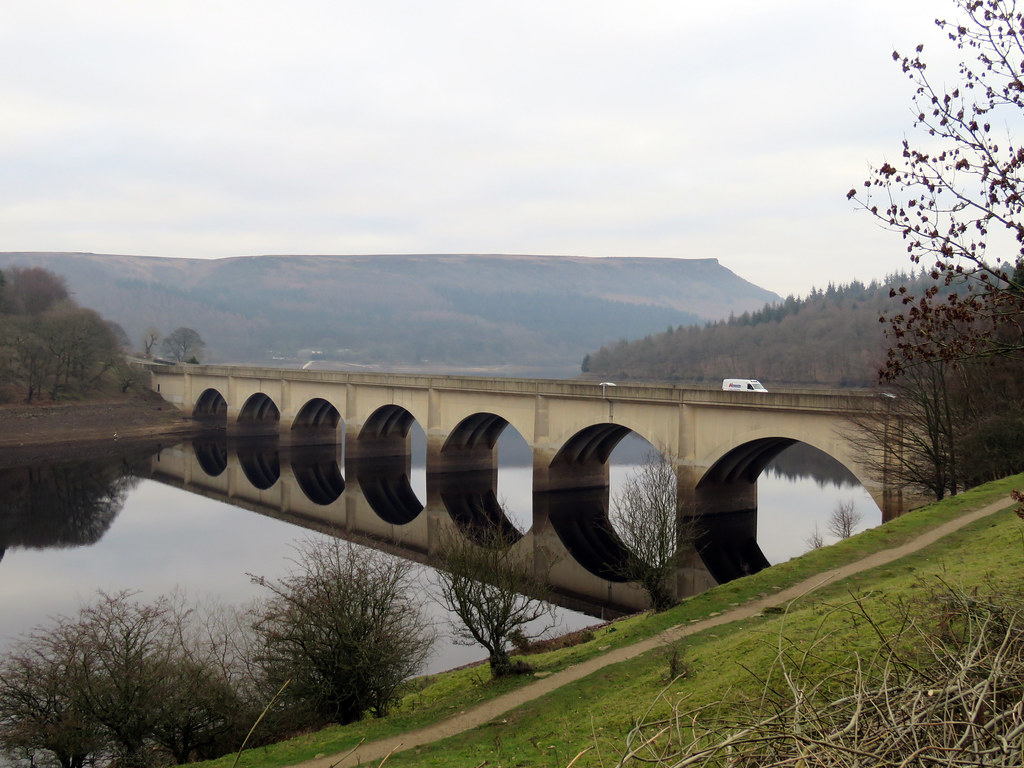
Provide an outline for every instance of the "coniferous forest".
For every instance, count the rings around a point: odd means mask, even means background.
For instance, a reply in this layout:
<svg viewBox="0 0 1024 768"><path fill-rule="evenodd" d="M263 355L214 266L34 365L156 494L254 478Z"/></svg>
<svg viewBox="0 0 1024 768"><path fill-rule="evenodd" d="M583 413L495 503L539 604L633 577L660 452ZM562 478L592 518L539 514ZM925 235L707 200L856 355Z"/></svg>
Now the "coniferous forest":
<svg viewBox="0 0 1024 768"><path fill-rule="evenodd" d="M880 368L884 365L888 341L884 332L888 325L879 319L900 310L900 299L889 296L893 287L932 283L928 277L899 274L867 284L859 282L813 290L805 299L791 296L780 302L767 304L761 309L703 325L669 327L666 331L631 341L623 340L603 346L583 359L582 369L590 376L612 379L651 380L695 384L715 384L728 377L757 378L767 386L808 386L838 388L875 386Z"/></svg>

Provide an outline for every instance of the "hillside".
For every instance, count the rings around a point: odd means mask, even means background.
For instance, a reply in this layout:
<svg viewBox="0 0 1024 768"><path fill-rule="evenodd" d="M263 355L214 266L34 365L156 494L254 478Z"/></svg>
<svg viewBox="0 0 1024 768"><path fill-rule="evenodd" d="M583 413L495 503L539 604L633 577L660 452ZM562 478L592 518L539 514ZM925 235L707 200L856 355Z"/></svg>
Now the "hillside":
<svg viewBox="0 0 1024 768"><path fill-rule="evenodd" d="M900 310L899 300L890 298L890 286L906 284L914 291L925 279L896 274L883 283L864 284L859 282L815 292L805 298L788 297L783 301L770 302L758 310L735 315L726 320L700 326L678 327L630 341L618 341L591 352L585 361L588 374L596 378L671 381L681 383L718 383L729 377L754 378L769 386L869 387L877 383L878 370L884 364L887 342L879 317Z"/></svg>
<svg viewBox="0 0 1024 768"><path fill-rule="evenodd" d="M808 711L849 682L862 682L874 674L890 674L884 654L899 638L913 642L915 631L928 632L929 606L936 606L939 621L951 617L942 594L961 591L983 605L990 594L1019 599L1019 571L1005 564L1020 561L1021 525L1006 494L1024 479L1019 475L914 511L874 529L693 597L663 614L646 613L598 628L576 645L530 656L536 676L495 682L470 667L414 681L401 707L384 719L369 718L203 764L212 767L271 768L298 764L311 768L358 764L408 766L504 765L613 766L624 751L627 735L638 721L652 722L656 732L677 712L684 727L691 712L704 724L723 714L729 723L743 722L743 707L773 689L785 701L790 679L768 686L784 662L806 700Z"/></svg>
<svg viewBox="0 0 1024 768"><path fill-rule="evenodd" d="M662 329L715 320L757 308L778 297L743 280L713 259L592 258L506 255L261 256L208 260L72 253L7 253L0 253L0 271L12 265L44 267L65 277L77 301L121 325L134 343L151 325L165 334L182 325L196 329L207 343L205 359L212 362L306 361L312 356L344 363L398 367L423 366L440 370L488 366L522 374L564 376L577 374L583 354L612 339L641 337Z"/></svg>

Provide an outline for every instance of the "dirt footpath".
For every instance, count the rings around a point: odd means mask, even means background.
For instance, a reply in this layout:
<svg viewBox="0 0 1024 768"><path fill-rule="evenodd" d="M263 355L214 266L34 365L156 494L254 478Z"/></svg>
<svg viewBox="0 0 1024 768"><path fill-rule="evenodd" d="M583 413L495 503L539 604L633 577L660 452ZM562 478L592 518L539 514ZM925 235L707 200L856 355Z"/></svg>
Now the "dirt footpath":
<svg viewBox="0 0 1024 768"><path fill-rule="evenodd" d="M120 398L101 399L82 402L66 402L38 404L0 404L0 466L64 458L71 454L81 454L91 446L98 449L116 447L123 444L162 443L185 438L199 431L198 426L155 393L144 391Z"/></svg>
<svg viewBox="0 0 1024 768"><path fill-rule="evenodd" d="M487 723L515 708L593 673L606 666L630 659L663 646L668 642L717 626L752 617L770 607L783 605L827 584L893 561L921 549L970 523L1013 505L1011 498L1006 498L928 531L906 544L876 553L853 563L819 574L774 595L750 602L714 617L686 625L678 625L646 640L607 653L563 670L523 688L488 701L448 719L422 729L379 741L362 744L351 752L332 755L298 764L298 768L339 768L381 761L390 754L433 742Z"/></svg>

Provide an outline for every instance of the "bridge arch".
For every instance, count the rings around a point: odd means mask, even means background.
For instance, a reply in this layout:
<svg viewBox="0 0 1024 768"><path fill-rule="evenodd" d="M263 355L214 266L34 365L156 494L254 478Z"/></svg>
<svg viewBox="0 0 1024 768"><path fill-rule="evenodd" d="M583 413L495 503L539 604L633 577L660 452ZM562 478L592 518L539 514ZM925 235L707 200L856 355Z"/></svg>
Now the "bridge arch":
<svg viewBox="0 0 1024 768"><path fill-rule="evenodd" d="M731 474L744 473L755 480L767 464L785 449L797 443L803 443L817 449L848 469L865 487L870 488L871 479L858 452L864 449L850 440L841 421L833 424L814 423L810 419L804 429L781 429L767 426L754 430L736 431L735 436L728 442L719 442L709 446L702 456L695 457L697 466L705 468L695 482L719 482Z"/></svg>
<svg viewBox="0 0 1024 768"><path fill-rule="evenodd" d="M214 388L207 388L198 397L192 411L192 416L197 419L227 425L228 404L221 392Z"/></svg>
<svg viewBox="0 0 1024 768"><path fill-rule="evenodd" d="M290 428L293 434L301 434L307 436L323 435L336 440L338 427L341 422L341 415L336 406L326 399L319 397L315 397L307 401L299 410L292 421Z"/></svg>
<svg viewBox="0 0 1024 768"><path fill-rule="evenodd" d="M239 428L245 431L273 434L277 433L280 420L280 410L276 403L267 395L260 391L251 395L245 402L240 410L236 421Z"/></svg>
<svg viewBox="0 0 1024 768"><path fill-rule="evenodd" d="M358 478L359 487L371 508L382 520L393 525L407 525L417 518L425 508L423 501L418 498L411 484L411 458L410 431L416 422L415 416L405 407L394 404L385 404L373 410L351 437L346 434L346 461Z"/></svg>
<svg viewBox="0 0 1024 768"><path fill-rule="evenodd" d="M589 426L579 430L567 440L557 452L550 464L549 471L551 485L556 488L578 488L609 485L608 461L615 447L634 430L622 425L613 423L603 423Z"/></svg>
<svg viewBox="0 0 1024 768"><path fill-rule="evenodd" d="M696 476L687 502L683 504L684 514L698 518L697 525L698 534L697 547L703 562L716 581L720 583L763 569L770 564L757 542L758 514L757 482L763 471L777 456L791 446L802 443L816 449L844 467L863 484L863 469L842 450L836 450L836 441L816 439L813 433L798 436L764 433L760 436L747 435L748 439L724 451ZM687 494L687 489L681 488L680 493Z"/></svg>
<svg viewBox="0 0 1024 768"><path fill-rule="evenodd" d="M583 568L597 576L611 582L625 582L626 564L629 552L615 531L609 518L610 490L609 460L616 446L630 434L640 434L619 423L602 423L585 427L569 437L555 455L547 469L550 486L558 491L544 495L543 502L547 519L564 547Z"/></svg>
<svg viewBox="0 0 1024 768"><path fill-rule="evenodd" d="M481 543L492 542L496 534L502 543L513 544L521 539L524 535L509 517L498 496L498 454L496 447L499 438L510 423L505 417L490 412L478 412L466 416L450 431L441 447L438 458L439 477L438 490L441 500L452 519L463 534Z"/></svg>

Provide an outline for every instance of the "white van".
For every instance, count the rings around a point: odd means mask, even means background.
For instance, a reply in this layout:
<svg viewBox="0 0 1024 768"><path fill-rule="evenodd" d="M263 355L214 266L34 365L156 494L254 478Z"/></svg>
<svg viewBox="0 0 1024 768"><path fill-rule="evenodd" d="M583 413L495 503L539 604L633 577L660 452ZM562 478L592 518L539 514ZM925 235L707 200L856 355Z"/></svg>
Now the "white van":
<svg viewBox="0 0 1024 768"><path fill-rule="evenodd" d="M735 391L745 391L768 392L759 381L751 379L723 379L722 390Z"/></svg>

